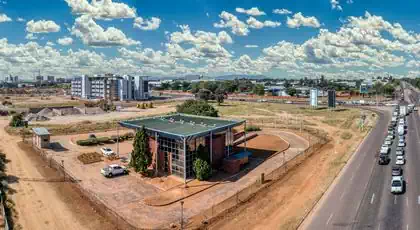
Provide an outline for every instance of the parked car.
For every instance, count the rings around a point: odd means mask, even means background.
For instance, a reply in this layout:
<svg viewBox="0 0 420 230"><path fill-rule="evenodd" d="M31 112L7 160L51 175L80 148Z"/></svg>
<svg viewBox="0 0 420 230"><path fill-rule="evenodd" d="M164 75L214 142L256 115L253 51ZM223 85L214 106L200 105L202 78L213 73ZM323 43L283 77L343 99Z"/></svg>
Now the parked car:
<svg viewBox="0 0 420 230"><path fill-rule="evenodd" d="M392 141L390 140L385 140L384 144L390 146L392 145Z"/></svg>
<svg viewBox="0 0 420 230"><path fill-rule="evenodd" d="M396 163L394 164L399 165L404 165L405 163L405 158L402 156L396 156Z"/></svg>
<svg viewBox="0 0 420 230"><path fill-rule="evenodd" d="M392 176L401 176L402 174L402 168L399 166L393 166L392 169Z"/></svg>
<svg viewBox="0 0 420 230"><path fill-rule="evenodd" d="M405 141L403 140L399 140L398 145L398 147L405 147Z"/></svg>
<svg viewBox="0 0 420 230"><path fill-rule="evenodd" d="M106 177L111 177L119 175L128 174L128 170L123 166L119 166L118 164L111 164L101 169L101 174Z"/></svg>
<svg viewBox="0 0 420 230"><path fill-rule="evenodd" d="M396 150L396 154L397 156L401 156L404 155L404 150Z"/></svg>
<svg viewBox="0 0 420 230"><path fill-rule="evenodd" d="M103 147L102 149L101 147L101 152L102 152L104 156L110 156L115 155L115 154L112 149L107 147Z"/></svg>
<svg viewBox="0 0 420 230"><path fill-rule="evenodd" d="M404 187L404 181L402 176L394 176L392 177L391 186L391 193L397 194L399 193L403 193Z"/></svg>

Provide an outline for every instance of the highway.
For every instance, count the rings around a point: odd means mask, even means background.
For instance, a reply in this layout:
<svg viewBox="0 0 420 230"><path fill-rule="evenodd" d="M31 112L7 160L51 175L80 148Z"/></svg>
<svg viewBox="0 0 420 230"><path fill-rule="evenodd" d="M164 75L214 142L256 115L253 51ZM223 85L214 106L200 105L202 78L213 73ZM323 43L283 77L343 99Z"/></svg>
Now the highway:
<svg viewBox="0 0 420 230"><path fill-rule="evenodd" d="M417 111L407 116L406 148L405 149L406 163L403 167L403 173L406 184L406 193L399 195L390 194L391 174L391 168L395 163L395 149L399 137L394 138L391 153L392 158L389 165L378 165L378 151L387 134L387 127L391 118L391 110L384 108L380 113L377 125L365 139L338 177L299 229L363 229L388 230L401 229L405 230L412 229L420 229L420 182L415 181L420 178L420 167L416 166L420 164L420 132L419 128L420 120ZM405 89L405 100L402 104L414 103L418 100L420 93Z"/></svg>

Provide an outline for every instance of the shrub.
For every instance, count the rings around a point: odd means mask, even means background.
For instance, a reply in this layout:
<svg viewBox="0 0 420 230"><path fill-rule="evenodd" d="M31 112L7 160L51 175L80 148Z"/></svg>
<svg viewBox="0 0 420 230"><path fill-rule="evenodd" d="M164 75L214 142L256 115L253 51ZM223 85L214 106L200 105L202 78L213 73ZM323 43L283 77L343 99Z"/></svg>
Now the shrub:
<svg viewBox="0 0 420 230"><path fill-rule="evenodd" d="M99 153L93 152L89 153L83 153L76 158L84 164L89 164L98 162L102 161L102 157Z"/></svg>
<svg viewBox="0 0 420 230"><path fill-rule="evenodd" d="M248 125L245 129L246 132L261 131L261 128L257 126L251 125L249 127Z"/></svg>
<svg viewBox="0 0 420 230"><path fill-rule="evenodd" d="M199 181L208 180L206 179L210 178L212 172L210 164L207 161L197 158L194 163L194 167L193 167L196 177Z"/></svg>
<svg viewBox="0 0 420 230"><path fill-rule="evenodd" d="M344 132L341 134L341 138L345 140L348 140L352 138L352 134L348 132Z"/></svg>
<svg viewBox="0 0 420 230"><path fill-rule="evenodd" d="M21 127L25 126L25 122L23 118L23 114L16 114L14 115L13 115L12 119L9 124L9 126L14 127Z"/></svg>
<svg viewBox="0 0 420 230"><path fill-rule="evenodd" d="M98 137L100 138L96 138L97 142L100 144L105 143L109 143L111 140L111 138L107 137Z"/></svg>
<svg viewBox="0 0 420 230"><path fill-rule="evenodd" d="M78 140L77 143L76 141L77 145L84 146L90 146L97 145L98 143L97 139L93 138L89 138L91 139L82 140Z"/></svg>
<svg viewBox="0 0 420 230"><path fill-rule="evenodd" d="M151 101L148 106L150 108L154 108L153 105L153 103Z"/></svg>

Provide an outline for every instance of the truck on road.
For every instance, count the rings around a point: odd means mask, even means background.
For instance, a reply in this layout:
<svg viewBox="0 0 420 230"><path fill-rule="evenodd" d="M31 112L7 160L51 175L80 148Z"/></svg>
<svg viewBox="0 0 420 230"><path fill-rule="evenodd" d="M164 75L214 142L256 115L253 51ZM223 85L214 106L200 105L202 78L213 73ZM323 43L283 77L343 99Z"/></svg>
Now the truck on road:
<svg viewBox="0 0 420 230"><path fill-rule="evenodd" d="M407 107L405 106L400 106L400 114L399 112L400 116L406 116L407 114Z"/></svg>

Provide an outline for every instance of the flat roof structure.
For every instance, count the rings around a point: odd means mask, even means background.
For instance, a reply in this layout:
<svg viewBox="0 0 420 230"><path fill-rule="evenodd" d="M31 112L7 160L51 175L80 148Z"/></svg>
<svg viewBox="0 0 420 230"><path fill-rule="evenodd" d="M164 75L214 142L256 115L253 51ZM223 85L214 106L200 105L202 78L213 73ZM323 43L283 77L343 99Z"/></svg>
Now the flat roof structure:
<svg viewBox="0 0 420 230"><path fill-rule="evenodd" d="M39 136L41 136L50 135L49 131L45 128L41 127L37 128L34 128L32 129L35 134Z"/></svg>
<svg viewBox="0 0 420 230"><path fill-rule="evenodd" d="M176 139L190 139L207 135L210 133L216 133L243 124L246 120L229 120L217 118L191 115L178 113L178 114L137 119L119 122L120 125L127 128L136 129L140 129L143 127L147 130L154 132L158 132L160 135Z"/></svg>

